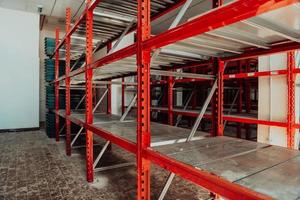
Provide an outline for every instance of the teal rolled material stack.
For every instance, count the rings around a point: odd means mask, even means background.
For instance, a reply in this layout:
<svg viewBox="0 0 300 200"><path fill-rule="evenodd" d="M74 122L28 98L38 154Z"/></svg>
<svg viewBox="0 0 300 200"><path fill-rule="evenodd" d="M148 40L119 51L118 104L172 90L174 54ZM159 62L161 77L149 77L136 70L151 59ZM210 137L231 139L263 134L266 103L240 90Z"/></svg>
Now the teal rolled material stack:
<svg viewBox="0 0 300 200"><path fill-rule="evenodd" d="M47 58L44 61L44 68L45 90L46 113L45 120L45 128L47 136L54 139L56 130L55 129L55 86L54 82L55 78L55 57L52 57L55 49L55 38L44 38L45 50L45 54ZM70 105L72 110L76 109L77 105L85 94L85 90L71 90L71 98ZM65 109L66 105L65 88L64 90L62 85L62 87L59 91L59 109ZM85 56L84 55L77 60L71 60L70 67L74 70L80 68L84 64L85 60ZM59 60L59 77L65 75L65 60ZM81 128L73 124L72 125L72 132L77 132ZM66 119L60 118L60 130L64 125ZM82 101L80 108L85 108L85 101ZM60 133L64 134L65 130Z"/></svg>
<svg viewBox="0 0 300 200"><path fill-rule="evenodd" d="M55 48L55 40L56 39L52 38L45 37L44 42L44 47L45 53L47 56L51 56L54 52Z"/></svg>
<svg viewBox="0 0 300 200"><path fill-rule="evenodd" d="M55 61L52 59L45 59L44 63L45 69L44 74L46 83L47 82L52 82L55 78Z"/></svg>
<svg viewBox="0 0 300 200"><path fill-rule="evenodd" d="M54 138L55 136L55 114L52 112L47 112L46 115L46 122L45 127L47 136L50 138Z"/></svg>

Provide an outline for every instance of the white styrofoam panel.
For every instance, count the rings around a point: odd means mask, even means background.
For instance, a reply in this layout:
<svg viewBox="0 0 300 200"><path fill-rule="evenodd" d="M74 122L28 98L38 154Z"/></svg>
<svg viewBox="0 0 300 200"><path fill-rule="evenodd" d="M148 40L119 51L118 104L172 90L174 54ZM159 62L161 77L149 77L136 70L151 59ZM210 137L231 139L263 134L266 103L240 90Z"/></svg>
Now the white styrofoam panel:
<svg viewBox="0 0 300 200"><path fill-rule="evenodd" d="M121 98L122 91L121 93L122 89L122 86L120 85L112 84L111 89L111 110L112 114L117 115L121 116L120 115L122 114L121 106L121 102L122 96ZM121 79L116 79L113 81L117 81L118 82L123 80Z"/></svg>
<svg viewBox="0 0 300 200"><path fill-rule="evenodd" d="M270 130L270 127L265 125L258 125L257 128L257 142L266 143L268 144L269 142L270 133L269 135Z"/></svg>
<svg viewBox="0 0 300 200"><path fill-rule="evenodd" d="M269 140L269 144L274 145L285 147L287 147L287 132L286 128L276 127L270 127L269 131L270 133Z"/></svg>
<svg viewBox="0 0 300 200"><path fill-rule="evenodd" d="M286 76L273 76L275 77L271 77L271 90L270 95L271 103L271 110L270 115L271 115L270 119L274 121L285 122L286 122L287 116L287 103L288 105L287 98L288 97L287 90L287 81Z"/></svg>
<svg viewBox="0 0 300 200"><path fill-rule="evenodd" d="M286 69L287 67L287 53L282 53L278 54L270 55L270 69L273 70L277 70Z"/></svg>
<svg viewBox="0 0 300 200"><path fill-rule="evenodd" d="M281 122L286 122L287 118L287 106L288 102L287 95L287 76L273 76L269 77L259 77L259 88L258 115L259 119L266 120L276 121ZM287 137L286 128L274 127L270 127L258 125L258 142L262 142L285 147L287 146ZM284 53L267 56L259 57L259 71L286 69L287 67L287 55L288 54ZM295 92L296 110L296 121L300 120L299 119L299 87ZM298 130L296 135L295 133L295 148L297 148L299 141Z"/></svg>
<svg viewBox="0 0 300 200"><path fill-rule="evenodd" d="M269 104L270 100L270 81L269 77L259 77L258 81L258 119L266 120L270 120L270 108ZM265 143L269 143L269 126L259 125L257 127L257 141L260 142ZM270 70L270 61L269 56L263 56L258 58L258 70L261 71L266 71Z"/></svg>
<svg viewBox="0 0 300 200"><path fill-rule="evenodd" d="M259 77L258 98L258 119L270 120L270 106L268 106L270 101L270 81L269 77ZM261 71L268 71L270 68L270 61L269 56L262 56L264 57L260 57L258 61L258 70Z"/></svg>
<svg viewBox="0 0 300 200"><path fill-rule="evenodd" d="M0 24L1 28L0 35L0 57L1 61L0 86L1 95L0 102L0 129L9 129L28 128L39 127L39 15L25 12L0 8ZM7 23L7 19L9 19L9 23Z"/></svg>

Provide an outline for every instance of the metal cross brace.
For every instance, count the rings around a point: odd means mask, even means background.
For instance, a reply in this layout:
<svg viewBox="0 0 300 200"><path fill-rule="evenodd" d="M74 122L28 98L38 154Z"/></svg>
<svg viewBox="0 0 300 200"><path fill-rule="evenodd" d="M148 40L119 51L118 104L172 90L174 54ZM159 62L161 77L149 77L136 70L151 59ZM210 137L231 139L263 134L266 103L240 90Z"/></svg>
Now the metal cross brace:
<svg viewBox="0 0 300 200"><path fill-rule="evenodd" d="M137 20L133 19L123 32L119 39L117 41L113 46L111 50L110 49L109 54L115 52L115 51L119 45L120 43L128 32L132 26L135 22Z"/></svg>
<svg viewBox="0 0 300 200"><path fill-rule="evenodd" d="M190 134L187 139L187 143L189 141L191 141L195 134L199 126L204 115L211 100L218 86L218 79L216 79L207 98L205 101L203 106L195 122L191 132L190 133Z"/></svg>
<svg viewBox="0 0 300 200"><path fill-rule="evenodd" d="M76 110L78 110L79 107L83 101L86 96L87 95L84 95L76 106L75 109ZM64 129L66 124L64 124L60 130L59 132L60 136L64 136L66 135L61 135L61 134Z"/></svg>
<svg viewBox="0 0 300 200"><path fill-rule="evenodd" d="M187 142L191 141L195 134L205 113L208 106L218 86L218 79L217 77L208 96L195 122L191 132L186 141ZM162 190L158 199L159 200L163 200L173 180L175 176L175 173L170 173L170 174L164 186L163 190ZM224 68L225 69L227 65L227 63L225 63Z"/></svg>
<svg viewBox="0 0 300 200"><path fill-rule="evenodd" d="M209 95L206 100L195 122L191 132L187 139L186 138L186 142L190 141L194 136L194 135L198 128L205 112L217 88L217 87L218 80L216 79L210 92ZM175 177L175 173L170 173L164 186L162 190L158 199L159 200L163 200L172 182Z"/></svg>
<svg viewBox="0 0 300 200"><path fill-rule="evenodd" d="M180 11L177 15L173 22L169 28L170 29L171 29L177 26L189 7L193 0L187 0L185 4L182 7ZM126 117L133 106L136 103L137 95L135 95L129 105L125 112L122 116L120 120L121 121L123 122ZM155 60L160 53L160 51L162 50L158 49L157 50L156 49L152 55L151 60L151 64ZM114 47L112 50L115 49Z"/></svg>
<svg viewBox="0 0 300 200"><path fill-rule="evenodd" d="M172 23L168 29L169 30L175 28L180 22L186 12L193 0L187 0L183 6L181 8L175 19L174 19ZM153 63L153 62L159 55L161 51L160 49L156 49L153 53L151 59L151 63Z"/></svg>
<svg viewBox="0 0 300 200"><path fill-rule="evenodd" d="M99 162L103 156L105 152L111 143L110 141L106 141L105 145L102 148L96 159L93 164L94 173L95 172L100 172L108 170L115 169L119 168L126 167L130 166L135 165L135 162L131 162L118 164L109 166L102 167L96 168Z"/></svg>
<svg viewBox="0 0 300 200"><path fill-rule="evenodd" d="M105 167L97 168L96 167L104 154L108 147L111 143L110 141L106 141L105 145L102 148L96 159L93 164L93 168L95 172L103 171L111 169L115 169L117 168L124 167L132 165L132 163L126 163L110 166ZM108 53L109 54L114 52L117 48L122 40L135 22L133 19L123 32L119 39L117 41L112 48ZM124 113L121 118L120 121L123 122L130 110L133 105L134 105L137 98L137 95L135 95L131 102L129 106ZM106 94L108 91L107 89Z"/></svg>
<svg viewBox="0 0 300 200"><path fill-rule="evenodd" d="M237 90L236 94L233 101L227 114L230 115L233 109L233 107L237 99L240 92L240 90ZM228 121L224 121L224 129L225 129L227 122Z"/></svg>
<svg viewBox="0 0 300 200"><path fill-rule="evenodd" d="M132 99L129 105L122 116L121 115L120 121L123 122L124 122L124 121L131 109L135 104L137 99L137 94L135 94L135 95Z"/></svg>
<svg viewBox="0 0 300 200"><path fill-rule="evenodd" d="M108 92L108 90L107 88L97 103L93 110L93 113L95 113L96 109L99 107L100 103L101 103ZM71 143L71 147L73 147L74 144L80 135L84 128L85 127L81 127L81 128L77 133Z"/></svg>

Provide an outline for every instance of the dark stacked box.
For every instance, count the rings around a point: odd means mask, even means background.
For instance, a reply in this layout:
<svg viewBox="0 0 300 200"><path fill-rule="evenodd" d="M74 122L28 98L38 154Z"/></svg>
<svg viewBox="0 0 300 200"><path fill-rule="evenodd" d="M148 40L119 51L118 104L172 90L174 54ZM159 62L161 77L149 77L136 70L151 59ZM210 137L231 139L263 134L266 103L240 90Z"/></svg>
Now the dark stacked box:
<svg viewBox="0 0 300 200"><path fill-rule="evenodd" d="M46 106L47 110L46 115L46 134L51 138L55 137L55 115L53 111L55 108L55 88L53 84L49 84L47 85L46 86ZM64 109L65 107L65 96L64 91L61 91L60 89L60 109ZM62 127L62 125L60 122L60 126Z"/></svg>
<svg viewBox="0 0 300 200"><path fill-rule="evenodd" d="M47 136L50 138L54 138L55 136L55 114L53 112L49 111L47 112L46 113L46 122L45 127Z"/></svg>
<svg viewBox="0 0 300 200"><path fill-rule="evenodd" d="M53 59L45 59L44 63L45 69L44 73L45 79L46 82L50 82L54 81L55 77L55 60ZM60 61L59 64L59 76L61 76L65 74L65 63L64 61Z"/></svg>
<svg viewBox="0 0 300 200"><path fill-rule="evenodd" d="M46 108L49 110L54 110L55 108L55 89L53 84L46 86ZM60 109L65 109L65 92L64 90L60 90L59 95L59 105Z"/></svg>

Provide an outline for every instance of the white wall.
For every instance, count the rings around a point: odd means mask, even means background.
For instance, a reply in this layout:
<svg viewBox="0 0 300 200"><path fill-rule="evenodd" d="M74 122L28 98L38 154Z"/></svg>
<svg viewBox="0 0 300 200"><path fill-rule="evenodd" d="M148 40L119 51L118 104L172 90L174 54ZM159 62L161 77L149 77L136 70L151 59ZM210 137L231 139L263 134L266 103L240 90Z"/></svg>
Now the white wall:
<svg viewBox="0 0 300 200"><path fill-rule="evenodd" d="M39 14L28 13L0 8L0 25L1 29L0 34L0 57L1 67L0 80L0 90L1 94L0 103L0 129L34 128L39 126Z"/></svg>

